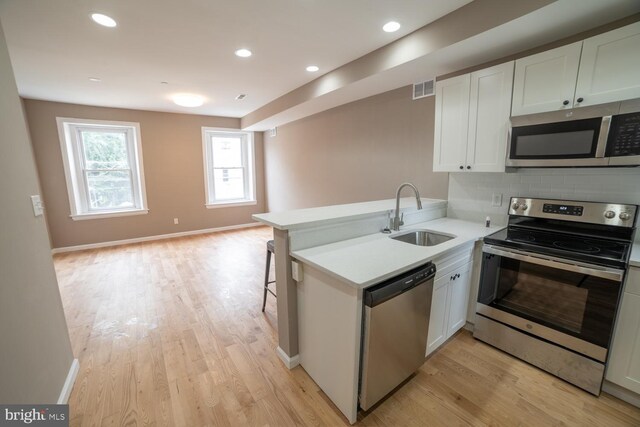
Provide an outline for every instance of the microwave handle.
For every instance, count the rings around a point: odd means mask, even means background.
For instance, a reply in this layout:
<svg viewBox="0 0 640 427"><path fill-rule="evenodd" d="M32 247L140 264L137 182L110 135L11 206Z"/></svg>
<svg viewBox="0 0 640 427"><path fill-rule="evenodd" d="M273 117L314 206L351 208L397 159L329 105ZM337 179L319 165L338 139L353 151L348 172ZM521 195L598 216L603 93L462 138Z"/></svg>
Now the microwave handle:
<svg viewBox="0 0 640 427"><path fill-rule="evenodd" d="M611 120L612 116L603 116L598 138L595 156L597 158L604 158L605 154L606 146L610 128Z"/></svg>
<svg viewBox="0 0 640 427"><path fill-rule="evenodd" d="M567 263L558 261L540 256L533 256L520 251L499 249L490 245L483 245L483 252L518 260L538 265L574 272L585 274L615 281L622 282L624 272L620 270L606 268L590 267Z"/></svg>

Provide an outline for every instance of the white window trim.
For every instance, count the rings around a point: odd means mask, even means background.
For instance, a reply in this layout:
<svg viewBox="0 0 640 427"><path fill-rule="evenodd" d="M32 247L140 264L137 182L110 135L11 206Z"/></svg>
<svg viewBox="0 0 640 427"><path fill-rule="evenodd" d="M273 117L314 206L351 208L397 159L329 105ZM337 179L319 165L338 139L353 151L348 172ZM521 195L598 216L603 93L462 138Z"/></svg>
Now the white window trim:
<svg viewBox="0 0 640 427"><path fill-rule="evenodd" d="M255 152L254 137L253 132L243 131L231 128L202 127L203 160L204 170L205 198L205 206L209 209L236 207L255 205L257 204L256 193ZM208 137L208 132L217 132L239 134L245 135L247 139L247 154L246 159L250 164L246 165L249 176L246 183L248 186L249 198L234 200L228 200L215 202L210 199L211 192L210 190L213 185L213 158L209 148Z"/></svg>
<svg viewBox="0 0 640 427"><path fill-rule="evenodd" d="M112 121L56 117L60 142L71 213L70 217L74 220L83 220L147 214L148 212L141 141L140 123L134 122ZM88 212L83 209L85 197L80 193L81 187L78 183L76 160L79 156L77 148L73 143L74 139L71 138L69 125L78 125L102 127L128 127L133 129L133 146L135 158L129 160L136 163L137 177L137 189L133 188L133 194L140 202L140 206L132 208L95 212Z"/></svg>

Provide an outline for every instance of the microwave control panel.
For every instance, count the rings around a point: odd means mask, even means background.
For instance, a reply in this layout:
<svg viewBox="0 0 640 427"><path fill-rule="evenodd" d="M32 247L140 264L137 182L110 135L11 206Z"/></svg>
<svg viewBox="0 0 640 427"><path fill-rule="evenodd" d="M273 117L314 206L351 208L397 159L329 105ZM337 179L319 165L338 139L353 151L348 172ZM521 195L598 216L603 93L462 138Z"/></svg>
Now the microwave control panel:
<svg viewBox="0 0 640 427"><path fill-rule="evenodd" d="M607 157L627 156L640 155L640 112L618 115L613 117L611 124L607 147Z"/></svg>

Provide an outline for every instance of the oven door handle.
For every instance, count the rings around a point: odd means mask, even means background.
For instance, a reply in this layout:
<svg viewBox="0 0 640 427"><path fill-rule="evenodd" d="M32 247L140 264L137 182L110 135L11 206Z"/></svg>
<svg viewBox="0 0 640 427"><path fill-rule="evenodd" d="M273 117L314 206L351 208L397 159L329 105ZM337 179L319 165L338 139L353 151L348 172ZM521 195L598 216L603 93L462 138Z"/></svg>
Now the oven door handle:
<svg viewBox="0 0 640 427"><path fill-rule="evenodd" d="M613 269L604 267L588 266L558 261L541 256L514 250L509 250L499 249L494 246L488 245L483 245L483 252L496 255L523 261L530 263L568 271L580 273L620 282L622 282L624 274L624 270Z"/></svg>

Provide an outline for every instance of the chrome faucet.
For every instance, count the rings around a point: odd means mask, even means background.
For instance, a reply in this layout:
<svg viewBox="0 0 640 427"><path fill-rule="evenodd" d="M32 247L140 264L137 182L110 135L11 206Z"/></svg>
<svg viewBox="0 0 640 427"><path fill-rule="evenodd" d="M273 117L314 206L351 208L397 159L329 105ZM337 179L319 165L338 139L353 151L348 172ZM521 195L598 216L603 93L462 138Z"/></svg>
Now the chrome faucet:
<svg viewBox="0 0 640 427"><path fill-rule="evenodd" d="M422 206L419 193L417 188L413 184L409 183L403 183L398 187L396 195L395 215L391 220L390 224L390 228L395 231L399 230L401 225L404 225L403 218L404 214L400 214L400 193L404 187L408 187L412 188L415 194L417 206L418 210L422 209Z"/></svg>

